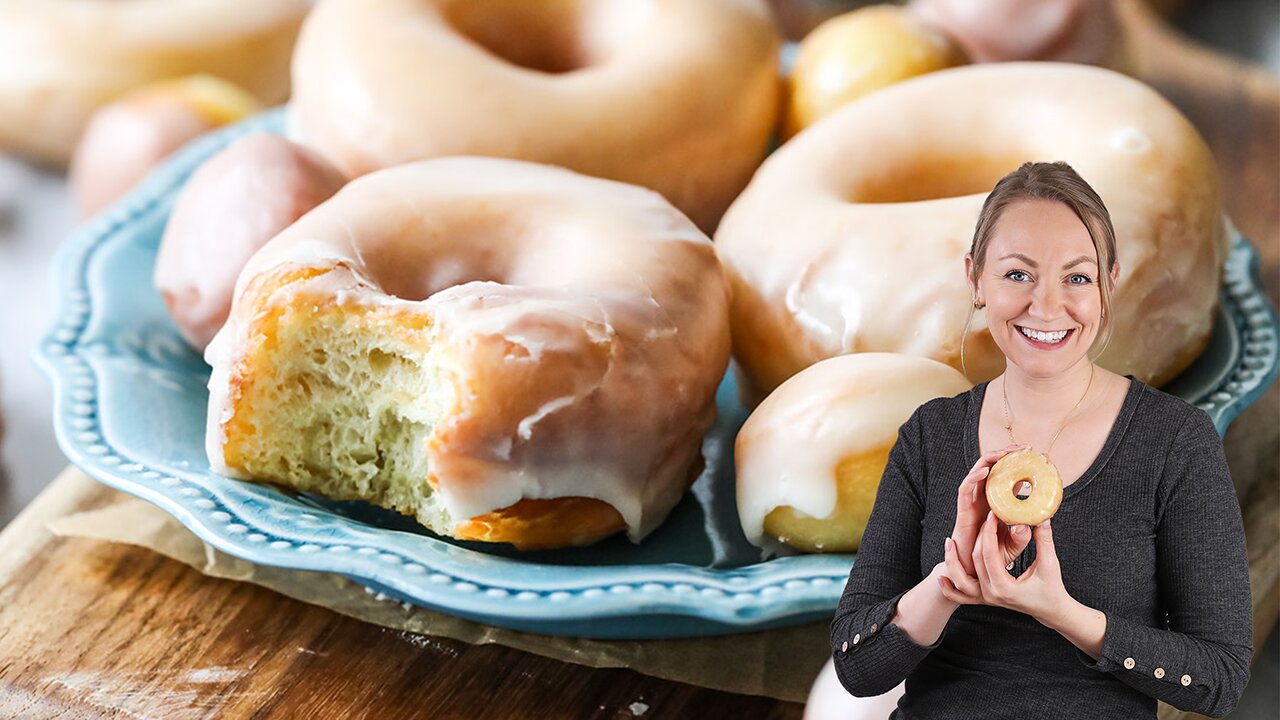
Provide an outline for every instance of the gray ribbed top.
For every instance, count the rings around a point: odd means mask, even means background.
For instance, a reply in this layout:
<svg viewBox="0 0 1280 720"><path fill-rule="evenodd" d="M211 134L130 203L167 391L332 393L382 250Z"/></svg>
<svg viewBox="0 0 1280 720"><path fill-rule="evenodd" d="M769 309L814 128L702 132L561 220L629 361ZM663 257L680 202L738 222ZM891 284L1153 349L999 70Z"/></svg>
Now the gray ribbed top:
<svg viewBox="0 0 1280 720"><path fill-rule="evenodd" d="M831 645L837 674L848 691L861 696L881 694L906 679L906 693L891 719L994 718L1156 718L1156 701L1218 717L1232 710L1247 684L1252 653L1252 606L1241 513L1218 431L1205 411L1127 375L1131 383L1118 417L1094 463L1067 488L1052 524L1065 588L1074 599L1108 616L1101 657L1096 663L1059 634L1020 612L985 606L960 606L934 646L918 646L890 622L900 597L943 560L943 543L955 524L957 487L979 457L978 422L986 381L955 397L934 399L920 406L899 429L855 563L832 623ZM1019 576L1036 557L1034 540L1013 567Z"/></svg>

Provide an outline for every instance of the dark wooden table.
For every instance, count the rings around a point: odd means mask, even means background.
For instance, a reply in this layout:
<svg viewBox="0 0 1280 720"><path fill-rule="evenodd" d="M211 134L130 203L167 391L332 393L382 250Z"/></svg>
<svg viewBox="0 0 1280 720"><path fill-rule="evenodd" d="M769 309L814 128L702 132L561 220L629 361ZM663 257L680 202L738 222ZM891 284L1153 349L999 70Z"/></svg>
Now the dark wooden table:
<svg viewBox="0 0 1280 720"><path fill-rule="evenodd" d="M715 691L619 669L591 669L500 646L414 636L357 621L250 584L209 578L182 564L138 547L50 535L44 524L51 519L113 503L120 494L101 485L73 482L64 474L0 534L0 718L378 718L593 717L800 718L800 704ZM1280 303L1280 91L1268 74L1191 44L1168 31L1138 3L1123 2L1125 22L1139 48L1137 74L1173 100L1203 132L1218 159L1230 215L1261 252L1265 285L1273 303ZM1225 439L1229 463L1242 491L1255 597L1255 640L1259 649L1276 621L1280 598L1280 452L1280 388L1278 384L1232 424ZM1162 718L1181 716L1164 707Z"/></svg>

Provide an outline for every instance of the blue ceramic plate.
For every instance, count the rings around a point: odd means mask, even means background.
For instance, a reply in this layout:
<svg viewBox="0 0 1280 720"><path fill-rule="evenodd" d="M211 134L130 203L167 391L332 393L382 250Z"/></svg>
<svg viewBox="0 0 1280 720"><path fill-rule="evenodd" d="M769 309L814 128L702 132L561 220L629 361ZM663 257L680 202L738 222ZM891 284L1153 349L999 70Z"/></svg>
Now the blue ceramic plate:
<svg viewBox="0 0 1280 720"><path fill-rule="evenodd" d="M731 454L733 439L744 418L729 374L718 392L720 419L704 442L708 468L666 522L639 546L620 536L592 547L519 554L508 548L440 539L404 516L364 503L331 501L266 485L231 480L210 472L203 446L208 368L177 334L150 279L158 243L178 189L203 160L237 137L255 130L281 132L283 116L278 109L194 142L123 201L79 229L61 249L56 265L57 319L38 351L56 389L55 425L60 445L74 463L102 482L158 505L218 550L261 564L340 573L395 598L489 624L542 633L599 637L668 637L743 632L831 617L853 560L853 555L798 555L762 560L760 551L746 542L737 519ZM1196 364L1166 388L1210 411L1221 430L1273 380L1277 371L1277 319L1256 282L1257 258L1250 244L1236 236L1212 343Z"/></svg>

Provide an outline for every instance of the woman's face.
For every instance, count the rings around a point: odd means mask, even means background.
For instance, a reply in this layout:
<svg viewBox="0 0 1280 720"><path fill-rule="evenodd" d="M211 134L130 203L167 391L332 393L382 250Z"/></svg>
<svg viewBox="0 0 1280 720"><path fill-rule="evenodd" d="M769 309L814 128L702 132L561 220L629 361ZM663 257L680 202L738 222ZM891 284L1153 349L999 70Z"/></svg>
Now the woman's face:
<svg viewBox="0 0 1280 720"><path fill-rule="evenodd" d="M988 246L985 265L974 289L978 303L984 303L990 333L1009 361L1033 377L1049 377L1064 371L1086 356L1101 326L1101 297L1098 257L1086 227L1067 205L1053 201L1030 199L1012 203L1001 213ZM1028 337L1023 329L1051 334L1038 339ZM966 253L966 277L972 277L972 258Z"/></svg>

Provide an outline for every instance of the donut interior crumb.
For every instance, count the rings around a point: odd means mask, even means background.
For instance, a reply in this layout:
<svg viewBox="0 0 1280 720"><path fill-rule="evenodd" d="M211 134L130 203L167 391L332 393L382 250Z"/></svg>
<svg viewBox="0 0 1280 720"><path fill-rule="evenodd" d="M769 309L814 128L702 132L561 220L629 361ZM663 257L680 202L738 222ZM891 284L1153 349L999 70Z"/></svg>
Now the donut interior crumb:
<svg viewBox="0 0 1280 720"><path fill-rule="evenodd" d="M333 498L365 500L415 517L430 528L448 529L455 525L428 481L427 441L450 401L451 391L442 380L439 360L429 341L430 318L374 306L341 307L329 301L317 302L300 293L279 304L255 322L255 347L245 355L234 416L228 423L226 464L256 479L280 483Z"/></svg>

